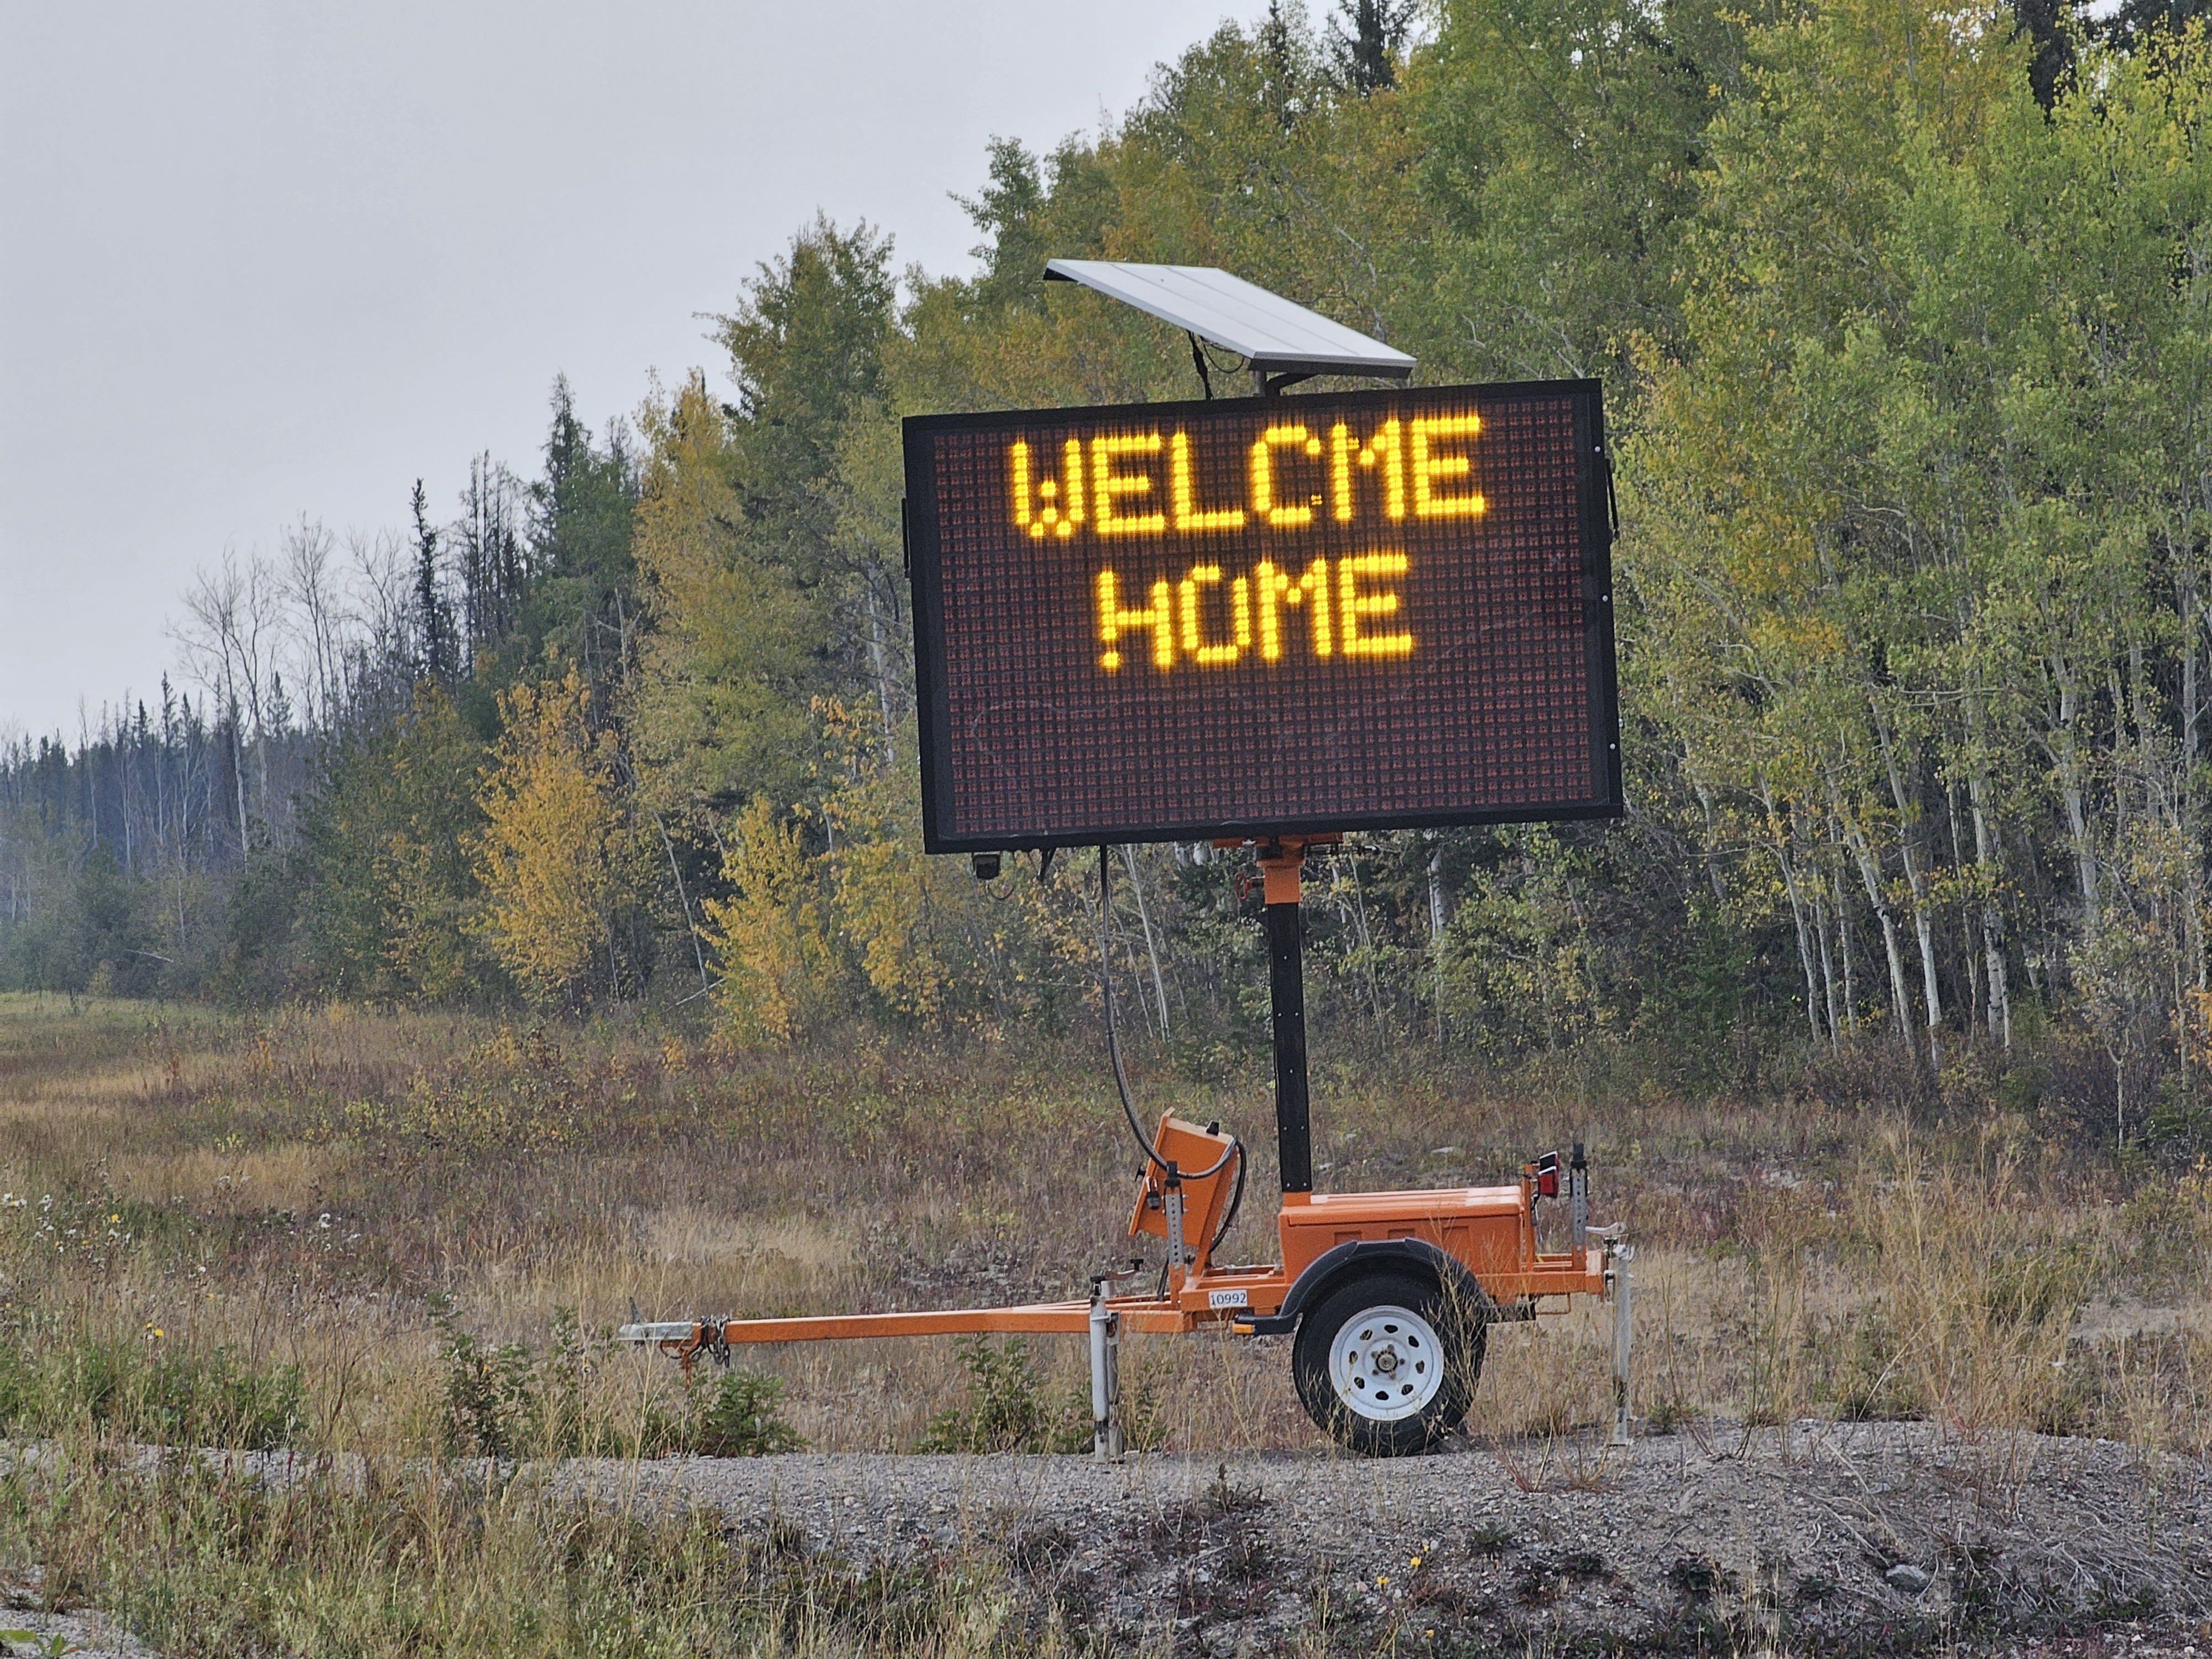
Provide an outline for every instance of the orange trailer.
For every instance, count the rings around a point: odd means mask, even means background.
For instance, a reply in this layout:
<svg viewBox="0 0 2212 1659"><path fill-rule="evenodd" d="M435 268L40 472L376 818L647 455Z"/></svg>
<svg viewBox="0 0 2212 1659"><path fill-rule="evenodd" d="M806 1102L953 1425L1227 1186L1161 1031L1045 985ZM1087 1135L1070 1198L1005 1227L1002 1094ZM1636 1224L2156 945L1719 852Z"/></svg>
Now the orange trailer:
<svg viewBox="0 0 2212 1659"><path fill-rule="evenodd" d="M1615 1309L1613 1439L1626 1442L1630 1251L1617 1230L1587 1226L1587 1168L1578 1146L1568 1162L1553 1156L1525 1167L1511 1185L1328 1194L1312 1191L1299 934L1299 874L1308 846L1338 838L1313 836L1261 844L1271 962L1281 1200L1277 1217L1279 1261L1256 1266L1220 1264L1212 1258L1244 1178L1243 1145L1232 1135L1166 1114L1158 1121L1129 1224L1130 1237L1159 1239L1166 1254L1163 1290L1157 1295L1114 1295L1121 1273L1094 1276L1091 1299L1000 1307L759 1319L709 1318L625 1324L617 1335L636 1345L656 1345L690 1368L702 1352L726 1364L732 1347L758 1343L974 1334L1087 1334L1091 1340L1096 1453L1109 1458L1121 1453L1117 1350L1120 1333L1181 1334L1223 1324L1238 1334L1291 1334L1297 1390L1313 1419L1352 1450L1384 1456L1425 1450L1458 1424L1470 1405L1491 1323L1534 1319L1548 1301L1583 1294L1611 1298ZM1569 1204L1570 1249L1547 1252L1538 1246L1536 1205L1554 1196ZM1104 988L1111 1037L1111 986Z"/></svg>

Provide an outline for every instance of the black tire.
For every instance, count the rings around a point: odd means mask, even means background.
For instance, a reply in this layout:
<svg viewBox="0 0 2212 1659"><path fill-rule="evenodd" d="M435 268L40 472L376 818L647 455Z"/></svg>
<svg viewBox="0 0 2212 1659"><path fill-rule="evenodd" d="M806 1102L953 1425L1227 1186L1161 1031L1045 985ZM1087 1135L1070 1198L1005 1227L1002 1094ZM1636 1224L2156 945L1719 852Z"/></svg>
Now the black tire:
<svg viewBox="0 0 2212 1659"><path fill-rule="evenodd" d="M1470 1405L1485 1352L1489 1303L1460 1307L1461 1297L1447 1297L1435 1280L1405 1270L1365 1273L1326 1293L1303 1317L1292 1350L1293 1382L1313 1421L1351 1450L1372 1457L1405 1455L1427 1451L1462 1421ZM1345 1361L1344 1378L1333 1374L1333 1361Z"/></svg>

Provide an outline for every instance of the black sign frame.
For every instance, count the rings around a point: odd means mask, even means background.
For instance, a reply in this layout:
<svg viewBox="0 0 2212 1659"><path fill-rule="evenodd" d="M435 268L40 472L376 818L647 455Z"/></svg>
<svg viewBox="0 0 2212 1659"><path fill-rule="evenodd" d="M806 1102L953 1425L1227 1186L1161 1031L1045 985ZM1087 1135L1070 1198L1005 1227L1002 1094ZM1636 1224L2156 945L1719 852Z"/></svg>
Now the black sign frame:
<svg viewBox="0 0 2212 1659"><path fill-rule="evenodd" d="M1611 549L1615 526L1601 381L1586 380L1398 388L1329 394L1001 410L909 416L902 423L906 494L902 507L906 561L912 592L925 850L936 854L1149 842L1268 841L1290 835L1619 817L1626 811L1621 771ZM1382 410L1449 396L1479 404L1566 398L1573 402L1591 770L1601 793L1586 800L1501 807L1222 818L1170 823L1133 823L1061 832L953 833L951 709L945 669L941 550L931 443L940 432L1000 428L1018 436L1024 425L1198 421L1238 413L1296 416L1303 405Z"/></svg>

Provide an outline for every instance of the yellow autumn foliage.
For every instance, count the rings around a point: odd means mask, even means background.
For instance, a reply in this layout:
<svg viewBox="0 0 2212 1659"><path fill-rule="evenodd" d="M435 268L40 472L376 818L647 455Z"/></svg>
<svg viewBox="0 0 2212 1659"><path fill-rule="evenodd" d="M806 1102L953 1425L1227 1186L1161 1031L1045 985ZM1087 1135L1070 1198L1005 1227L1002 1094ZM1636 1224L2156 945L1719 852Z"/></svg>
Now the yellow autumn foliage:
<svg viewBox="0 0 2212 1659"><path fill-rule="evenodd" d="M779 820L770 800L760 796L744 810L738 822L736 843L724 864L730 896L704 902L707 938L722 968L723 978L715 995L728 1036L745 1046L787 1043L815 1023L833 997L839 965L822 917L817 858L807 852L797 824Z"/></svg>
<svg viewBox="0 0 2212 1659"><path fill-rule="evenodd" d="M1016 878L988 885L974 881L964 861L929 856L922 852L919 796L911 767L885 764L883 732L872 709L822 698L814 707L828 760L817 765L819 819L787 817L763 795L741 812L724 872L730 896L705 902L706 934L724 975L716 994L726 1036L740 1045L784 1044L819 1030L836 1010L869 1007L924 1024L990 1025L1032 1011L1075 984L1087 986L1088 932L1065 884ZM807 823L819 825L821 851L809 848Z"/></svg>
<svg viewBox="0 0 2212 1659"><path fill-rule="evenodd" d="M833 819L841 831L836 863L837 912L844 935L858 946L869 986L891 1007L914 1018L933 1019L943 1014L956 985L981 977L972 930L963 927L974 884L959 860L931 858L922 852L918 826L902 809L911 791L904 776L877 773L849 783L832 801Z"/></svg>
<svg viewBox="0 0 2212 1659"><path fill-rule="evenodd" d="M576 1000L599 983L612 984L616 975L615 925L632 853L617 795L612 735L591 729L588 690L573 670L561 682L518 685L500 698L504 732L480 793L485 822L471 849L487 900L476 930L527 994L540 1003Z"/></svg>
<svg viewBox="0 0 2212 1659"><path fill-rule="evenodd" d="M1089 928L1067 926L1075 912L1064 892L1033 879L1014 878L988 885L972 878L966 860L929 855L923 851L920 793L913 766L879 762L885 744L873 709L823 700L816 704L830 754L842 757L823 809L830 830L825 884L840 936L857 951L868 989L884 1009L922 1023L991 1024L1032 1010L1072 982L1088 983L1081 963L1087 961Z"/></svg>

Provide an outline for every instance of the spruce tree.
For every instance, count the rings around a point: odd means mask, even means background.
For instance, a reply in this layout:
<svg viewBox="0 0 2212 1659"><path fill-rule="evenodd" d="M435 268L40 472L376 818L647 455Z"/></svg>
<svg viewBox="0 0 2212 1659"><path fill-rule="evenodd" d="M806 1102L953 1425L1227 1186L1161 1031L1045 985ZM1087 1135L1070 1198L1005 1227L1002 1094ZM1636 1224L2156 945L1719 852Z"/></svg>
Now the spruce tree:
<svg viewBox="0 0 2212 1659"><path fill-rule="evenodd" d="M1337 15L1328 19L1328 41L1340 85L1363 97L1395 86L1396 66L1414 15L1414 0L1340 0Z"/></svg>
<svg viewBox="0 0 2212 1659"><path fill-rule="evenodd" d="M421 677L443 684L450 680L453 672L452 626L438 574L439 534L428 520L426 491L419 477L414 486L411 506L416 546L415 603L419 635Z"/></svg>

